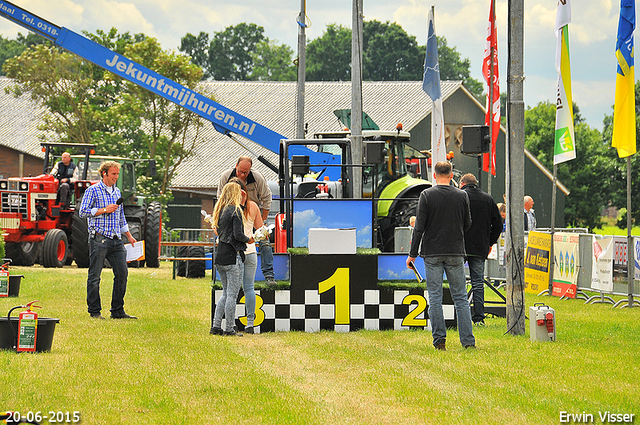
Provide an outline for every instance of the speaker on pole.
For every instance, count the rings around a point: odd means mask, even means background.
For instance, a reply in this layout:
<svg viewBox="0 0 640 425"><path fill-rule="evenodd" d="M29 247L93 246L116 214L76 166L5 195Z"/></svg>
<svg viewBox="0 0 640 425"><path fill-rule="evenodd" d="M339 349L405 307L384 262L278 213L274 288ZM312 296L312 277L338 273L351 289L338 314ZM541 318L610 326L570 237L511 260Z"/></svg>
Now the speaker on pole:
<svg viewBox="0 0 640 425"><path fill-rule="evenodd" d="M462 126L462 143L460 149L462 154L475 154L488 153L490 150L490 142L489 127L484 125L474 125L470 126Z"/></svg>

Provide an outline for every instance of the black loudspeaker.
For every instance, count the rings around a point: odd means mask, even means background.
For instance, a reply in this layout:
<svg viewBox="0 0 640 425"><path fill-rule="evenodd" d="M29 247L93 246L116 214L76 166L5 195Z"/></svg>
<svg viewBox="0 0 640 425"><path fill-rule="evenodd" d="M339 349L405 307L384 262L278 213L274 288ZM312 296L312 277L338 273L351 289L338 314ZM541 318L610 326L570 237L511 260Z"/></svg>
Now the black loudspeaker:
<svg viewBox="0 0 640 425"><path fill-rule="evenodd" d="M488 153L490 150L490 142L489 127L484 125L476 125L472 126L462 126L462 143L460 149L462 154L473 154Z"/></svg>
<svg viewBox="0 0 640 425"><path fill-rule="evenodd" d="M385 141L364 141L364 164L377 164L385 162Z"/></svg>
<svg viewBox="0 0 640 425"><path fill-rule="evenodd" d="M310 168L309 155L292 155L292 173L295 175L299 175L303 176L309 173Z"/></svg>

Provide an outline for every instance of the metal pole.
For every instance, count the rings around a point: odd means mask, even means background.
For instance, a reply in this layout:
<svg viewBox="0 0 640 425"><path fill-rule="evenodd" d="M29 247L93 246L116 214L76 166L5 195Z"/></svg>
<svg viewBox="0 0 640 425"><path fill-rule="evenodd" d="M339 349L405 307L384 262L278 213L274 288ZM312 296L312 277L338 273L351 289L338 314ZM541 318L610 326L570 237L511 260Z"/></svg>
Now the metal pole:
<svg viewBox="0 0 640 425"><path fill-rule="evenodd" d="M630 308L634 306L634 296L633 294L634 286L635 264L634 257L633 237L631 235L632 226L631 215L632 217L631 208L631 156L627 156L627 234L627 253L628 257L627 261L628 267L628 307Z"/></svg>
<svg viewBox="0 0 640 425"><path fill-rule="evenodd" d="M353 186L353 197L357 199L362 198L362 168L357 166L362 165L363 156L362 125L363 108L362 103L362 60L363 38L363 0L353 0L352 21L352 70L351 81L352 85L351 100L351 130L352 150L353 156L352 160L354 165L352 174Z"/></svg>
<svg viewBox="0 0 640 425"><path fill-rule="evenodd" d="M488 109L490 119L489 122L489 135L490 139L489 155L488 174L487 193L492 197L492 179L493 157L493 106L494 86L493 82L494 78L494 74L495 50L492 42L490 48L490 71L489 86ZM495 2L491 1L492 8L491 15L493 16L495 22ZM493 27L491 28L491 33L495 32ZM479 188L481 188L480 181L479 183ZM494 23L489 24L493 26Z"/></svg>
<svg viewBox="0 0 640 425"><path fill-rule="evenodd" d="M548 295L552 295L553 285L553 281L555 268L554 245L555 222L556 208L557 184L557 164L554 163L553 172L552 204L551 211L551 241L549 257L549 276Z"/></svg>
<svg viewBox="0 0 640 425"><path fill-rule="evenodd" d="M524 286L524 130L524 114L523 85L524 77L523 62L524 0L509 0L508 11L508 72L507 79L508 101L508 132L506 169L507 177L506 185L507 205L507 288L507 333L514 335L525 335Z"/></svg>
<svg viewBox="0 0 640 425"><path fill-rule="evenodd" d="M305 30L306 26L306 0L301 0L301 10L298 19L298 69L297 92L297 104L296 139L304 139L304 113L305 91L306 54L306 34Z"/></svg>

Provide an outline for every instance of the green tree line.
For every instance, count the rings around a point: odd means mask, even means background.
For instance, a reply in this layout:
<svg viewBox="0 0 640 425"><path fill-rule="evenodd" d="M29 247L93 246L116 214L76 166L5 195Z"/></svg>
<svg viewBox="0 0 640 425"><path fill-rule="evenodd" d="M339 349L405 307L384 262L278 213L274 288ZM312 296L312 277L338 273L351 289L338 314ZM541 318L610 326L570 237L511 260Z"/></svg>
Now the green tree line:
<svg viewBox="0 0 640 425"><path fill-rule="evenodd" d="M241 23L210 35L202 31L198 35L188 34L182 38L179 50L190 56L193 62L203 68L203 79L226 80L279 81L295 81L297 77L296 54L292 48L270 39L264 35L264 28L254 24ZM413 81L422 80L426 46L419 45L415 37L408 34L397 23L373 21L364 21L363 30L363 80L368 81ZM351 29L335 24L329 24L321 36L309 42L306 48L306 72L305 77L307 81L351 81L351 62L352 34ZM478 98L482 95L484 85L470 76L470 60L461 58L455 47L450 47L444 37L438 37L439 60L441 80L462 80L467 88Z"/></svg>
<svg viewBox="0 0 640 425"><path fill-rule="evenodd" d="M618 159L617 150L611 147L613 128L613 114L605 116L603 132L589 127L581 116L578 107L574 102L574 121L576 152L576 158L557 165L557 178L571 191L565 202L565 224L574 227L600 228L603 224L602 213L604 208L611 206L626 211L626 159ZM525 112L525 145L548 169L553 170L556 104L547 101L539 103L534 107L529 107ZM635 154L631 159L632 199L637 201L640 197L640 186L634 183L640 181L640 162ZM635 89L636 107L636 117L640 112L640 84L636 83ZM632 220L636 223L640 223L640 208L636 206L632 210ZM623 215L617 224L626 229L626 216ZM640 135L640 128L637 128L637 135ZM636 118L636 127L640 121Z"/></svg>

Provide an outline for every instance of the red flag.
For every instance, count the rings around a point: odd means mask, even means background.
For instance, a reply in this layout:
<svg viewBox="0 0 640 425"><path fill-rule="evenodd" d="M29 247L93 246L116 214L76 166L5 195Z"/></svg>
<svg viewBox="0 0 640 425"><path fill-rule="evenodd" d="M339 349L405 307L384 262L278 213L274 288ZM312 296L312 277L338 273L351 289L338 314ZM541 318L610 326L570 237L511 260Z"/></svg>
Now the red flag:
<svg viewBox="0 0 640 425"><path fill-rule="evenodd" d="M495 13L494 0L491 0L491 5L484 54L482 70L484 78L489 88L487 96L485 125L491 126L491 131L492 137L490 154L488 153L483 154L483 171L489 172L489 164L491 164L491 174L496 176L496 145L497 139L500 129L500 102L498 60L497 43L497 28L495 20ZM492 107L490 108L489 92L492 96ZM493 113L493 120L490 118Z"/></svg>

